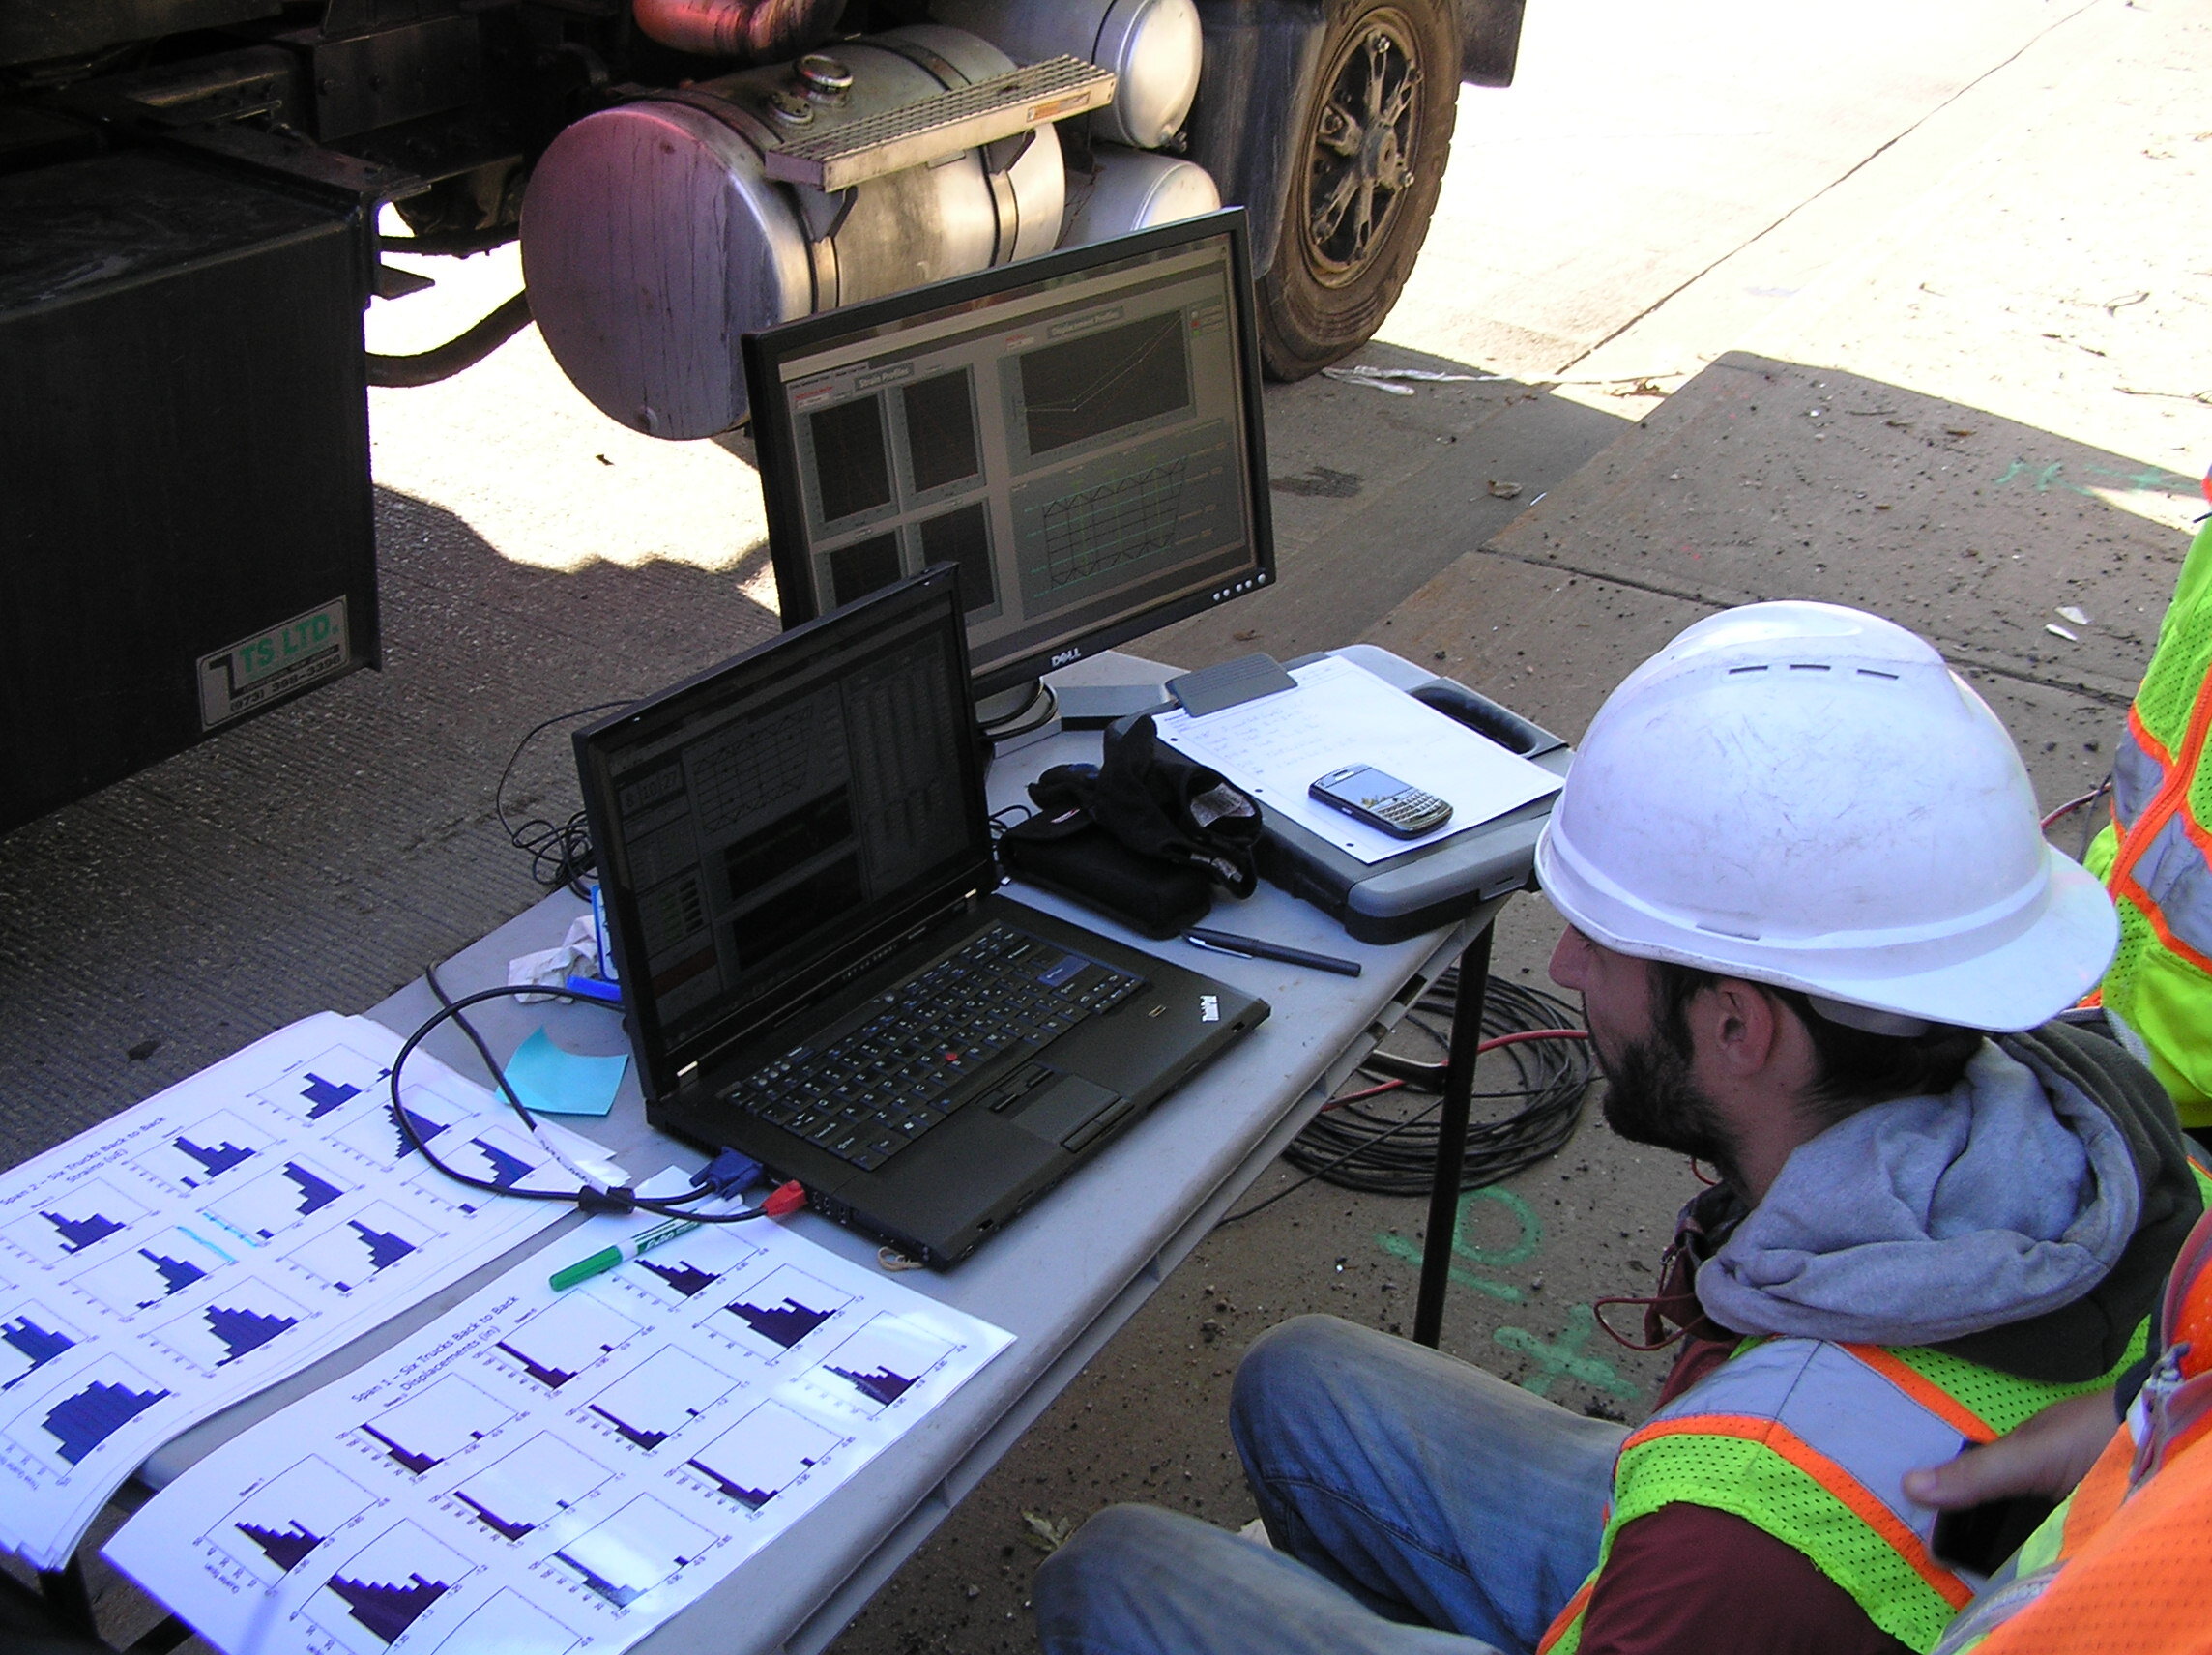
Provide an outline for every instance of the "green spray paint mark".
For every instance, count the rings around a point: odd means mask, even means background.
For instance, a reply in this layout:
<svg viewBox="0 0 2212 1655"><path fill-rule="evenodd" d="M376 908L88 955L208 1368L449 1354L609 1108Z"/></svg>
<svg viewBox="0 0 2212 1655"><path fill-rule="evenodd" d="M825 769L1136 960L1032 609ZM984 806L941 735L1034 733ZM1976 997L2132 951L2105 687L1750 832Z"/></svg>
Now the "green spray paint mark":
<svg viewBox="0 0 2212 1655"><path fill-rule="evenodd" d="M1525 1200L1513 1192L1490 1186L1470 1192L1461 1201L1454 1228L1452 1249L1454 1255L1485 1269L1510 1268L1530 1259L1542 1246L1542 1230L1536 1214ZM1464 1238L1470 1229L1470 1210L1477 1201L1500 1205L1513 1215L1519 1231L1513 1242L1502 1248L1491 1249L1474 1246ZM1520 1288L1454 1267L1449 1272L1450 1281L1506 1302L1521 1302L1525 1295ZM1423 1246L1392 1233L1382 1233L1375 1237L1383 1251L1418 1267L1424 1259Z"/></svg>
<svg viewBox="0 0 2212 1655"><path fill-rule="evenodd" d="M1521 1383L1534 1395L1547 1396L1556 1379L1565 1377L1629 1401L1640 1396L1639 1388L1624 1380L1611 1361L1584 1353L1584 1349L1598 1327L1593 1306L1577 1304L1568 1311L1565 1326L1557 1342L1548 1343L1523 1328L1501 1325L1493 1332L1494 1341L1533 1360L1541 1371Z"/></svg>

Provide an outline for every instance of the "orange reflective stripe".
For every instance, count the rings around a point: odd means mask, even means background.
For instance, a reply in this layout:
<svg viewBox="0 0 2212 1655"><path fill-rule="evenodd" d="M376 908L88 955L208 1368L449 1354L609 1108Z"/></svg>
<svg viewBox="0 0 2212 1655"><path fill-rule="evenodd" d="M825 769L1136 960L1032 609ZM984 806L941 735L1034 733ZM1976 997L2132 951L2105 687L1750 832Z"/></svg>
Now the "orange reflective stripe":
<svg viewBox="0 0 2212 1655"><path fill-rule="evenodd" d="M1751 1415L1701 1415L1655 1422L1629 1436L1621 1451L1672 1435L1728 1436L1754 1442L1774 1452L1815 1481L1892 1548L1939 1595L1956 1610L1970 1602L1975 1592L1962 1579L1934 1560L1922 1540L1898 1519L1891 1509L1833 1461L1821 1455L1777 1422Z"/></svg>
<svg viewBox="0 0 2212 1655"><path fill-rule="evenodd" d="M1882 1376L1928 1411L1940 1418L1977 1444L1994 1440L2001 1434L1941 1388L1882 1347L1852 1344L1842 1348Z"/></svg>
<svg viewBox="0 0 2212 1655"><path fill-rule="evenodd" d="M2132 706L2129 717L2130 730L2167 769L2162 785L2128 828L2116 856L2108 883L2114 893L2123 895L2141 912L2168 948L2200 969L2212 973L2212 960L2174 936L2158 905L2133 876L2135 865L2153 844L2168 821L2177 816L2182 820L2184 833L2203 849L2202 826L2195 823L2188 810L2189 796L2208 740L2212 735L2212 673L2199 685L2178 753L2169 756L2150 734Z"/></svg>
<svg viewBox="0 0 2212 1655"><path fill-rule="evenodd" d="M1546 1631L1538 1644L1536 1655L1547 1655L1577 1622L1585 1611L1594 1590L1595 1576L1586 1582L1567 1603Z"/></svg>
<svg viewBox="0 0 2212 1655"><path fill-rule="evenodd" d="M2131 703L2127 717L2128 730L2142 748L2164 769L2170 769L2172 757L2169 751L2149 730L2140 717L2139 709Z"/></svg>

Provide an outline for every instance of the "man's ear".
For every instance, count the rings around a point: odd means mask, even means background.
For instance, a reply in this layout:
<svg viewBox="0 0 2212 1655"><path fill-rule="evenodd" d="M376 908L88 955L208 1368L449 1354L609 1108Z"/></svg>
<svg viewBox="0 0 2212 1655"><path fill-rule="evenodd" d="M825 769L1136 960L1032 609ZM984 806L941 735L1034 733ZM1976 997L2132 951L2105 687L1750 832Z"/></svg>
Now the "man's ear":
<svg viewBox="0 0 2212 1655"><path fill-rule="evenodd" d="M1723 977L1696 1000L1690 1009L1694 1032L1700 1036L1698 1045L1724 1073L1739 1080L1761 1076L1781 1055L1786 1042L1782 1007L1762 986L1741 979Z"/></svg>

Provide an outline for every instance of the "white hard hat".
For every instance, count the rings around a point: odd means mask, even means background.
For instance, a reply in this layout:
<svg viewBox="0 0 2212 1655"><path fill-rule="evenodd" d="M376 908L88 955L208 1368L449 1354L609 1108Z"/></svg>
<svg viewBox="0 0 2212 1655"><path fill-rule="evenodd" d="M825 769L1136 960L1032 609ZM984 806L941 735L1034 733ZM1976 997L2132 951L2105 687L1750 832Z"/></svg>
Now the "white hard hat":
<svg viewBox="0 0 2212 1655"><path fill-rule="evenodd" d="M2029 1030L2073 1003L2100 979L2117 945L2118 920L2100 883L2043 840L2030 781L2002 724L1925 640L1884 619L1838 605L1792 601L1745 605L1697 623L1623 681L1593 719L1535 852L1543 891L1569 923L1604 947L1807 992L1842 1021L1897 1033L1930 1021L1994 1031Z"/></svg>

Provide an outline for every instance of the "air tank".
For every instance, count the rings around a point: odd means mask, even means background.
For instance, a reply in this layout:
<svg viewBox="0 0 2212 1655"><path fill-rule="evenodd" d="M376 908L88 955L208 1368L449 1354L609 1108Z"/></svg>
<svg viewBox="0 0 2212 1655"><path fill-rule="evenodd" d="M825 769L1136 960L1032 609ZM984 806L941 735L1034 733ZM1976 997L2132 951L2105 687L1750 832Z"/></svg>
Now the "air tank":
<svg viewBox="0 0 2212 1655"><path fill-rule="evenodd" d="M1066 54L1114 72L1119 80L1113 103L1090 116L1096 137L1141 149L1155 149L1171 140L1186 119L1198 87L1203 49L1200 16L1194 0L933 0L931 17L978 35L1025 65Z"/></svg>

